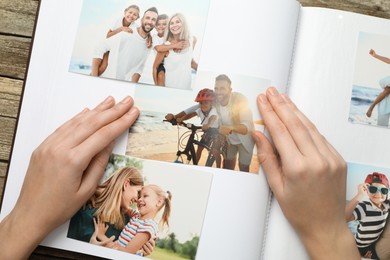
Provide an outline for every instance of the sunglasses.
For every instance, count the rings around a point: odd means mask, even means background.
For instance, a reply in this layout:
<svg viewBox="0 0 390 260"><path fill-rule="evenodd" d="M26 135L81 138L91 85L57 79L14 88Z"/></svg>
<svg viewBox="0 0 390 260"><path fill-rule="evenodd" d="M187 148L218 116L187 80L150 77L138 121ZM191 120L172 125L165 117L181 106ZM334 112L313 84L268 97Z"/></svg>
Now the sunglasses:
<svg viewBox="0 0 390 260"><path fill-rule="evenodd" d="M379 190L382 195L387 195L389 191L389 188L383 187L379 187L370 185L369 187L368 185L368 191L372 194L376 194L378 191Z"/></svg>

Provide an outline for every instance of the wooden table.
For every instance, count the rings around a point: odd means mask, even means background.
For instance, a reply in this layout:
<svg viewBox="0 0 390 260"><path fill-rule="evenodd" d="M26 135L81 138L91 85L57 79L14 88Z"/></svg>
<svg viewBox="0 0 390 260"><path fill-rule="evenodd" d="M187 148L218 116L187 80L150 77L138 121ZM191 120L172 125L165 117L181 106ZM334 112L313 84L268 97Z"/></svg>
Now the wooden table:
<svg viewBox="0 0 390 260"><path fill-rule="evenodd" d="M19 106L30 49L31 41L39 0L1 0L0 5L0 107L0 193L2 193L14 134L14 131L18 116ZM332 8L356 12L386 18L390 18L390 1L376 0L299 0L305 6L315 6ZM30 259L93 259L91 257L64 251L51 249L43 247L38 247L32 255Z"/></svg>

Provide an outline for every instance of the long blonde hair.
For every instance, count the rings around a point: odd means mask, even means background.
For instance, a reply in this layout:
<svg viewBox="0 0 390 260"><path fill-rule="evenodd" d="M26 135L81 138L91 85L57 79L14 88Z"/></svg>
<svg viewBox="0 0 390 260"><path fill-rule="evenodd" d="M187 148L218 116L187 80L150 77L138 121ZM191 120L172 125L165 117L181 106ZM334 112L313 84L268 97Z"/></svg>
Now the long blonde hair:
<svg viewBox="0 0 390 260"><path fill-rule="evenodd" d="M159 223L160 228L162 228L166 225L169 229L169 219L171 212L171 206L172 194L169 190L165 192L160 186L154 184L150 184L143 187L146 188L146 187L151 189L157 194L158 198L162 200L163 202L161 206L158 210L159 212L164 206L164 211L163 211L161 219Z"/></svg>
<svg viewBox="0 0 390 260"><path fill-rule="evenodd" d="M125 216L125 211L121 211L121 204L124 187L124 184L127 180L131 186L144 186L144 181L140 171L133 167L125 167L119 169L111 175L108 179L98 186L94 194L87 203L93 207L91 208L98 208L94 215L95 216L100 218L104 222L108 222L114 225L116 229L120 229L124 227L126 223Z"/></svg>
<svg viewBox="0 0 390 260"><path fill-rule="evenodd" d="M165 40L168 41L173 37L173 35L170 30L170 24L173 18L178 17L181 22L183 27L182 31L179 36L180 40L189 40L190 36L190 33L188 24L183 14L179 13L175 13L177 14L172 15L170 19L169 20L168 25L165 32Z"/></svg>

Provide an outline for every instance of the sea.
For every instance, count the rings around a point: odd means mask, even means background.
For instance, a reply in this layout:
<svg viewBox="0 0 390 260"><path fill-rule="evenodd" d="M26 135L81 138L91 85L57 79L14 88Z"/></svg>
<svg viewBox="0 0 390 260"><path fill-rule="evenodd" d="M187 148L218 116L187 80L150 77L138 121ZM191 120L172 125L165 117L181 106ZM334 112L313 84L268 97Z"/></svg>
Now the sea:
<svg viewBox="0 0 390 260"><path fill-rule="evenodd" d="M349 122L354 123L360 124L377 125L377 108L375 108L370 118L365 115L370 105L381 92L381 89L372 88L361 86L353 85L351 100L349 118Z"/></svg>
<svg viewBox="0 0 390 260"><path fill-rule="evenodd" d="M141 112L140 110L140 115L135 123L130 130L130 133L141 133L157 131L164 130L172 130L173 127L171 123L163 121L165 118L166 113L153 111L148 111L142 110Z"/></svg>

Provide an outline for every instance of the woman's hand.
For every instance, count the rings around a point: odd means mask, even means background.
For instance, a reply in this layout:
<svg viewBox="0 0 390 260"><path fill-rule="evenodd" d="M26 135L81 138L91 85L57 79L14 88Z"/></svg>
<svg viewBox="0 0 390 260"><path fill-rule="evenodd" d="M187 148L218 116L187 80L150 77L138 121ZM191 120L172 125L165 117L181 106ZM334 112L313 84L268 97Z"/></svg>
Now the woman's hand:
<svg viewBox="0 0 390 260"><path fill-rule="evenodd" d="M302 114L286 95L280 94L272 87L266 91L266 95L259 95L257 102L262 117L275 145L276 152L266 137L261 132L255 132L254 136L258 149L258 158L272 190L281 207L283 212L302 240L309 254L312 259L360 259L352 234L348 229L345 220L346 186L346 162L318 131L314 125Z"/></svg>
<svg viewBox="0 0 390 260"><path fill-rule="evenodd" d="M25 259L48 233L68 220L86 201L94 192L98 183L101 178L114 144L114 140L131 126L139 115L138 109L134 108L132 98L128 97L116 104L112 96L108 98L92 110L85 109L60 127L52 134L33 152L19 198L13 210L0 224L0 259ZM23 240L23 247L19 244Z"/></svg>

